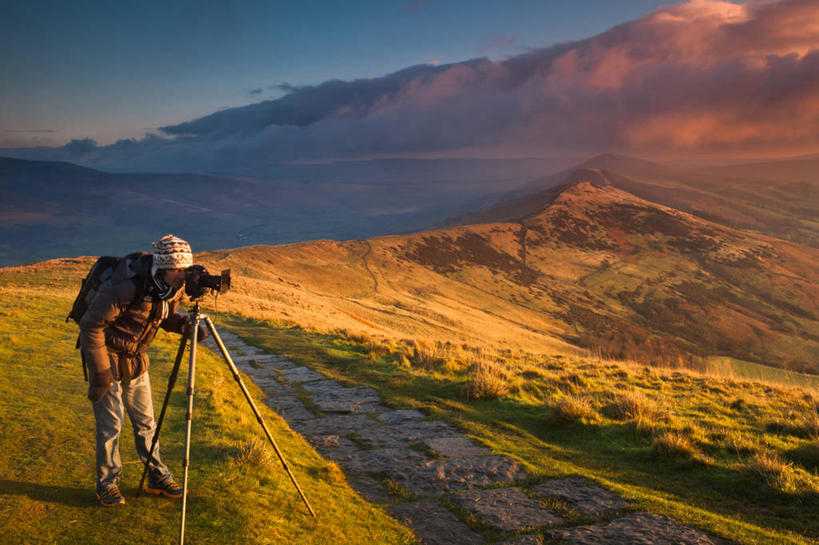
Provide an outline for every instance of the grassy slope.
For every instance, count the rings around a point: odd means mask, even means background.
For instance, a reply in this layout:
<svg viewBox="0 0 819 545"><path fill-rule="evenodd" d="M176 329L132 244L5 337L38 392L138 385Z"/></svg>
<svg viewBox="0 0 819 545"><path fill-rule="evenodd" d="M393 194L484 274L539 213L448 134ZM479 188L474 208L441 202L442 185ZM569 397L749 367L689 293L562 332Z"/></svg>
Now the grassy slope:
<svg viewBox="0 0 819 545"><path fill-rule="evenodd" d="M118 543L177 543L179 523L179 502L151 497L134 498L141 471L127 423L120 443L124 465L122 488L128 505L110 510L98 506L94 494L94 459L93 418L74 343L77 327L63 322L85 264L56 267L48 263L24 269L0 269L0 392L0 468L0 520L4 543L108 543L114 534ZM204 349L198 360L186 539L194 543L412 543L411 534L382 512L361 500L348 486L338 467L321 459L302 438L292 433L277 415L260 404L260 410L319 518L312 520L263 435L224 362ZM163 436L163 458L179 477L184 437L184 411L187 368L185 364L171 400ZM161 334L152 348L154 400L158 412L178 341L176 336ZM245 381L256 400L262 398L259 389Z"/></svg>

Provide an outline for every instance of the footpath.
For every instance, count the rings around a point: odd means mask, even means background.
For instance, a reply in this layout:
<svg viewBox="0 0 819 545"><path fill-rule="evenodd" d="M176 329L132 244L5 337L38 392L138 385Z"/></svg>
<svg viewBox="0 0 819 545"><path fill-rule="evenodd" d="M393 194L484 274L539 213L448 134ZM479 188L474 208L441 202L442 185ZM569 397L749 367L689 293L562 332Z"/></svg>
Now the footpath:
<svg viewBox="0 0 819 545"><path fill-rule="evenodd" d="M731 545L726 541L661 515L635 511L625 499L587 479L578 477L556 479L535 483L515 460L476 443L450 424L429 418L415 409L392 409L382 404L379 393L371 387L349 387L318 372L251 346L230 332L220 328L220 335L238 368L252 379L267 396L262 401L284 418L293 430L303 435L323 456L338 463L351 485L363 499L382 506L393 517L410 528L424 545L475 545L492 542L501 545L539 545L546 543L581 545ZM212 350L218 351L211 338L203 343Z"/></svg>

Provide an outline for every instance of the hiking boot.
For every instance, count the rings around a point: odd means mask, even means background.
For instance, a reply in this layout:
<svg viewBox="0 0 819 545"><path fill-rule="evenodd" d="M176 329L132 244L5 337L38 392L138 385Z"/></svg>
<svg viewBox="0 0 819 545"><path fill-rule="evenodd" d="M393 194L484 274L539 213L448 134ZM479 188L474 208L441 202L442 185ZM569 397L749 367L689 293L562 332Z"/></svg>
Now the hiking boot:
<svg viewBox="0 0 819 545"><path fill-rule="evenodd" d="M125 501L118 488L116 485L112 485L100 492L97 492L97 497L101 505L111 507L111 506L124 505Z"/></svg>
<svg viewBox="0 0 819 545"><path fill-rule="evenodd" d="M162 483L149 483L146 488L146 492L157 495L163 495L169 498L181 498L183 493L182 489L172 478Z"/></svg>

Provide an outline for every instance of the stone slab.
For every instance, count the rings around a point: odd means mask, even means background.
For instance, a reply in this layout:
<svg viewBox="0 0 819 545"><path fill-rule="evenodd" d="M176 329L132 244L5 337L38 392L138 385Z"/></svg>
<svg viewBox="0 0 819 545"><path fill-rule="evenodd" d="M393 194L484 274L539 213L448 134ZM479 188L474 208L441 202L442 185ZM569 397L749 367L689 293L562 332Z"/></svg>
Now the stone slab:
<svg viewBox="0 0 819 545"><path fill-rule="evenodd" d="M400 409L396 410L391 410L379 415L378 419L385 424L392 425L402 425L409 422L424 420L427 417L421 412L414 409Z"/></svg>
<svg viewBox="0 0 819 545"><path fill-rule="evenodd" d="M563 500L571 507L582 515L589 517L601 517L608 516L628 508L631 504L616 494L603 488L584 478L569 478L550 481L533 487L534 491L544 497L554 497Z"/></svg>
<svg viewBox="0 0 819 545"><path fill-rule="evenodd" d="M354 474L385 473L389 470L393 471L403 468L407 469L415 467L428 460L424 455L417 451L405 448L393 448L389 449L360 450L339 458L335 460L347 471Z"/></svg>
<svg viewBox="0 0 819 545"><path fill-rule="evenodd" d="M328 377L324 375L306 367L296 367L288 369L284 369L280 371L282 377L287 381L293 383L301 383L320 380L324 380Z"/></svg>
<svg viewBox="0 0 819 545"><path fill-rule="evenodd" d="M464 436L457 436L455 437L440 437L423 439L423 443L428 447L443 457L452 458L459 458L475 456L489 453L490 451L486 446L477 446L468 438Z"/></svg>
<svg viewBox="0 0 819 545"><path fill-rule="evenodd" d="M422 442L425 438L458 436L459 432L452 426L442 421L430 420L409 420L400 425L374 426L360 430L358 437L370 444L375 448L387 448L405 446Z"/></svg>
<svg viewBox="0 0 819 545"><path fill-rule="evenodd" d="M388 511L395 519L411 528L419 540L425 545L479 545L485 542L484 538L472 530L438 502L434 500L426 500L417 502L399 505L388 509Z"/></svg>
<svg viewBox="0 0 819 545"><path fill-rule="evenodd" d="M605 524L581 526L550 531L549 535L560 543L567 545L731 545L732 542L709 535L695 528L682 525L668 517L649 513L636 513L609 522Z"/></svg>
<svg viewBox="0 0 819 545"><path fill-rule="evenodd" d="M561 518L547 508L539 501L528 497L519 488L511 487L477 491L451 496L453 501L474 515L492 529L502 532L508 532L543 526L553 526L564 522Z"/></svg>
<svg viewBox="0 0 819 545"><path fill-rule="evenodd" d="M315 418L299 422L292 425L296 431L306 435L346 435L351 433L355 433L365 428L374 424L373 419L365 415L332 415L321 418Z"/></svg>
<svg viewBox="0 0 819 545"><path fill-rule="evenodd" d="M497 545L541 545L544 543L539 536L533 535L523 535L503 542Z"/></svg>
<svg viewBox="0 0 819 545"><path fill-rule="evenodd" d="M527 476L518 463L511 458L501 455L489 455L453 460L438 460L427 462L409 470L398 468L385 471L389 477L418 497L435 497L454 491L470 490L492 485L512 483L523 479Z"/></svg>
<svg viewBox="0 0 819 545"><path fill-rule="evenodd" d="M371 477L364 475L350 478L349 481L350 486L364 499L372 503L388 504L393 502L394 500L384 485Z"/></svg>
<svg viewBox="0 0 819 545"><path fill-rule="evenodd" d="M311 400L320 411L327 413L375 412L372 406L380 403L380 396L375 389L367 387L347 387L335 380L328 379L303 383L303 388L311 393Z"/></svg>

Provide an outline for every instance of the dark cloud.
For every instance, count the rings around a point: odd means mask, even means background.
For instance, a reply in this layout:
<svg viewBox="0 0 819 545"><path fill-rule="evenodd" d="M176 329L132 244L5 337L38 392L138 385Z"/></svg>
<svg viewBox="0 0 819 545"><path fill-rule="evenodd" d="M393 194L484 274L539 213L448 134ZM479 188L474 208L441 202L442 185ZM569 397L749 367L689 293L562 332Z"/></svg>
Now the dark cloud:
<svg viewBox="0 0 819 545"><path fill-rule="evenodd" d="M96 150L97 148L97 143L95 140L88 138L82 139L74 139L64 146L62 147L70 157L80 158Z"/></svg>
<svg viewBox="0 0 819 545"><path fill-rule="evenodd" d="M419 65L379 78L327 82L312 86L276 85L283 97L222 111L188 122L160 128L168 138L150 137L128 147L118 144L90 152L101 161L156 168L186 168L182 165L214 170L252 169L271 162L391 154L415 154L468 149L491 150L495 153L592 153L603 150L630 152L776 149L819 144L819 2L800 0L738 4L715 0L693 0L651 14L585 40L532 50L497 62L483 58L441 66Z"/></svg>

